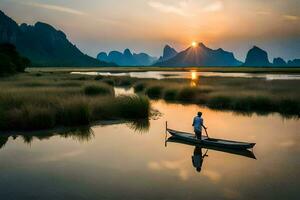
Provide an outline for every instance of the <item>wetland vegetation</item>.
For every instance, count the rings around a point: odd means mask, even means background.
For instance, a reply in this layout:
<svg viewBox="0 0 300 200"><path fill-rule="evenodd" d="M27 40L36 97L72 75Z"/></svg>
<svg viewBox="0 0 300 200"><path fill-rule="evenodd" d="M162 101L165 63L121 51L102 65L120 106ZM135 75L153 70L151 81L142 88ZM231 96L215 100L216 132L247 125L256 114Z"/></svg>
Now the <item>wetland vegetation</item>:
<svg viewBox="0 0 300 200"><path fill-rule="evenodd" d="M25 73L1 79L0 84L1 88L0 95L0 131L24 130L29 131L43 129L49 129L62 126L77 126L86 125L101 120L108 120L123 119L127 120L140 119L148 119L150 112L150 103L147 97L134 95L128 96L115 96L113 87L104 81L100 81L94 80L94 77L86 76L81 76L71 75L67 73Z"/></svg>
<svg viewBox="0 0 300 200"><path fill-rule="evenodd" d="M136 82L134 86L135 91L141 94L145 94L154 99L163 99L170 102L193 103L206 106L213 109L230 110L246 113L255 112L261 114L273 112L277 112L286 116L300 116L300 97L299 80L275 80L271 81L258 78L239 78L217 77L201 77L194 80L171 79L165 80L145 80Z"/></svg>
<svg viewBox="0 0 300 200"><path fill-rule="evenodd" d="M169 78L160 80L145 78L135 78L123 76L91 76L59 71L48 72L42 71L32 71L25 73L1 78L0 83L1 88L0 95L0 131L7 131L51 129L57 127L63 127L87 125L103 120L137 120L149 118L151 107L149 99L163 99L168 102L175 102L185 104L196 104L219 110L229 110L247 114L252 113L264 114L276 112L286 117L300 117L300 97L299 80L267 80L259 78L195 77L188 79ZM134 88L136 95L115 95L114 87Z"/></svg>

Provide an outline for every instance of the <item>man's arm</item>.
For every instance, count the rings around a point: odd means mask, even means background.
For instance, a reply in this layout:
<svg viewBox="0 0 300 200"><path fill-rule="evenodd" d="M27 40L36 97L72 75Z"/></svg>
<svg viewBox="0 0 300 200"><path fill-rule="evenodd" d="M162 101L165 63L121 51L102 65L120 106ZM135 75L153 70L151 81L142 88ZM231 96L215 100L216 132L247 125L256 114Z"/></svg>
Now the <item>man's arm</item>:
<svg viewBox="0 0 300 200"><path fill-rule="evenodd" d="M203 119L201 125L204 129L208 129L207 128L204 124L204 120Z"/></svg>
<svg viewBox="0 0 300 200"><path fill-rule="evenodd" d="M194 126L195 122L195 117L193 120L192 126Z"/></svg>

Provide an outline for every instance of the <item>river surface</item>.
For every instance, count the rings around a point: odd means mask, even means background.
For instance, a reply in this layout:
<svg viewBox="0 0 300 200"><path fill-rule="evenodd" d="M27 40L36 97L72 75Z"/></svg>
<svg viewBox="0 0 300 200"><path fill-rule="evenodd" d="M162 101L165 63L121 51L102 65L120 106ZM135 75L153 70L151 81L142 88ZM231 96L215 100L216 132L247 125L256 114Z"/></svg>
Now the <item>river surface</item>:
<svg viewBox="0 0 300 200"><path fill-rule="evenodd" d="M31 141L22 136L15 137L9 136L7 141L1 143L0 156L0 199L20 199L24 200L41 199L138 199L185 199L256 199L267 200L284 199L295 200L299 199L300 175L300 137L299 133L300 127L299 119L284 119L275 113L267 116L248 116L238 115L232 112L216 111L194 105L168 104L162 101L154 101L153 108L161 111L161 115L150 121L150 128L138 129L128 124L102 125L92 127L89 137L58 135L41 138L34 137ZM205 123L208 127L208 133L212 137L253 142L257 143L254 149L255 159L243 156L213 150L199 149L189 145L171 142L166 143L165 124L166 119L170 128L186 131L192 131L191 123L193 117L199 110L203 111ZM207 152L201 167L195 158L201 156Z"/></svg>
<svg viewBox="0 0 300 200"><path fill-rule="evenodd" d="M149 71L145 72L124 72L120 73L102 72L70 72L73 74L94 75L94 76L98 75L107 76L128 76L134 78L144 78L161 79L176 78L183 79L181 78L188 79L194 79L197 77L221 77L244 78L262 78L268 80L300 80L300 75L298 74L281 74L259 73L237 73L212 72L182 71Z"/></svg>

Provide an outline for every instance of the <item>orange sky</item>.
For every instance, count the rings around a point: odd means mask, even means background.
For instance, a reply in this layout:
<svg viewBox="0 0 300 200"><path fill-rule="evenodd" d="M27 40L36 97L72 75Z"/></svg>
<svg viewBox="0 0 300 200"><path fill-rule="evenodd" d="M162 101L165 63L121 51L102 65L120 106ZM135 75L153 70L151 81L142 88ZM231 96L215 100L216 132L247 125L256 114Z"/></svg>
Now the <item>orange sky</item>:
<svg viewBox="0 0 300 200"><path fill-rule="evenodd" d="M271 59L276 56L281 56L287 59L300 57L300 18L299 14L300 4L299 0L245 0L241 1L237 0L130 0L123 1L119 0L64 0L0 0L1 9L19 23L25 22L31 24L41 21L51 24L57 28L62 30L67 34L69 39L85 52L94 56L100 51L121 50L128 48L139 52L143 51L156 56L161 55L163 46L168 43L179 51L190 45L192 41L204 42L208 46L214 48L221 47L235 53L236 57L243 60L248 49L255 45L262 47L268 51Z"/></svg>

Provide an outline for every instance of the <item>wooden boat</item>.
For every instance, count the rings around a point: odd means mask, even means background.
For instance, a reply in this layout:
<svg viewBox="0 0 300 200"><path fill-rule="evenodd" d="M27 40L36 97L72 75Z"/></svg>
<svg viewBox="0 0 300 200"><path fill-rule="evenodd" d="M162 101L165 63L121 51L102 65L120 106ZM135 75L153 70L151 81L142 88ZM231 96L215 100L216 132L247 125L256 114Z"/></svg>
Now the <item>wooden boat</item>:
<svg viewBox="0 0 300 200"><path fill-rule="evenodd" d="M251 143L235 141L225 140L221 139L211 138L202 135L202 140L197 139L194 134L178 131L170 129L167 128L166 130L173 136L179 139L196 144L200 144L202 145L219 147L223 148L234 149L241 149L239 150L245 149L249 149L254 147L255 145L255 143Z"/></svg>
<svg viewBox="0 0 300 200"><path fill-rule="evenodd" d="M231 154L237 155L254 159L256 159L256 158L253 152L249 150L245 149L232 149L219 147L213 146L208 145L198 144L193 143L179 139L175 136L170 136L166 141L166 143L170 142L172 143L176 143L193 146L195 147L199 147L211 150L218 151Z"/></svg>

